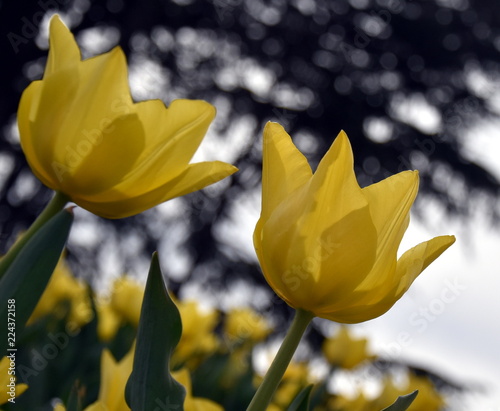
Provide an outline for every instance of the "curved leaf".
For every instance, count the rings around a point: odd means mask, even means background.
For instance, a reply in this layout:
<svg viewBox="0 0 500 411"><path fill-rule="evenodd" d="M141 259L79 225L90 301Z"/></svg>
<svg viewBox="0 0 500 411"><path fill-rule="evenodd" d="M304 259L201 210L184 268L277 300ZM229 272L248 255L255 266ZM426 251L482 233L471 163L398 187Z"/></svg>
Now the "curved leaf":
<svg viewBox="0 0 500 411"><path fill-rule="evenodd" d="M415 391L409 394L402 396L398 397L396 401L391 405L390 406L383 409L382 411L403 411L407 410L417 396L419 390L415 390Z"/></svg>
<svg viewBox="0 0 500 411"><path fill-rule="evenodd" d="M182 410L185 396L185 388L170 376L170 358L174 349L179 342L182 332L181 318L177 308L171 299L165 286L159 264L157 253L154 253L152 259L142 306L135 351L133 370L127 383L125 396L128 405L134 411L171 410Z"/></svg>
<svg viewBox="0 0 500 411"><path fill-rule="evenodd" d="M291 404L288 409L288 411L309 411L309 408L310 396L313 386L314 385L310 385L306 387L305 387L295 398Z"/></svg>
<svg viewBox="0 0 500 411"><path fill-rule="evenodd" d="M45 289L58 262L68 236L73 220L73 214L70 208L59 212L42 226L26 243L9 266L0 282L0 318L4 321L8 319L15 327L3 327L0 339L0 352L3 357L7 348L15 350L15 334L19 334L32 313Z"/></svg>

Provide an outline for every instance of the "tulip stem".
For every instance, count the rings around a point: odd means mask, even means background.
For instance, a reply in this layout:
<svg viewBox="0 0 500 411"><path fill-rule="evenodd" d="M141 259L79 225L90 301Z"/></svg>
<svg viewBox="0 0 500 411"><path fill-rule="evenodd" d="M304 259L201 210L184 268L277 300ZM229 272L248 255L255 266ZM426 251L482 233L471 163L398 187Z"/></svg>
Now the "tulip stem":
<svg viewBox="0 0 500 411"><path fill-rule="evenodd" d="M262 382L246 411L261 411L266 410L288 366L305 331L314 316L312 313L299 309L297 309L292 323L278 352Z"/></svg>
<svg viewBox="0 0 500 411"><path fill-rule="evenodd" d="M28 241L47 221L64 208L69 199L65 194L57 191L45 208L25 233L19 238L9 250L0 260L0 278L4 275L7 270L20 251Z"/></svg>

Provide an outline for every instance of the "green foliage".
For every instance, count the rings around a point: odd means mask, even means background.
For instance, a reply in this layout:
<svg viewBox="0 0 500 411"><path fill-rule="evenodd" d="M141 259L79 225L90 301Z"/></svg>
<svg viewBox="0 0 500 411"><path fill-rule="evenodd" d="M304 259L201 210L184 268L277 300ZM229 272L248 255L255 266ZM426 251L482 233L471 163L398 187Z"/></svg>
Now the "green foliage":
<svg viewBox="0 0 500 411"><path fill-rule="evenodd" d="M10 343L15 348L15 336L21 332L43 293L57 264L67 239L73 220L73 215L71 211L63 210L58 213L39 229L29 240L9 266L5 274L0 281L0 318L5 319L9 318L9 323L14 324L14 327L3 327L0 342L0 349L3 354ZM6 336L15 335L10 340Z"/></svg>
<svg viewBox="0 0 500 411"><path fill-rule="evenodd" d="M288 411L309 411L309 407L311 392L313 388L313 385L309 385L300 392L293 401L288 409Z"/></svg>
<svg viewBox="0 0 500 411"><path fill-rule="evenodd" d="M402 396L398 397L396 401L391 405L382 410L383 411L404 411L408 409L413 402L416 397L417 397L418 391L419 390L415 390L415 391L407 395Z"/></svg>
<svg viewBox="0 0 500 411"><path fill-rule="evenodd" d="M135 411L150 411L159 406L175 407L177 409L183 409L185 390L170 374L170 358L181 337L182 331L181 317L177 308L171 299L165 286L160 268L157 254L154 253L152 260L145 291L137 337L133 370L126 387L126 400L131 409Z"/></svg>

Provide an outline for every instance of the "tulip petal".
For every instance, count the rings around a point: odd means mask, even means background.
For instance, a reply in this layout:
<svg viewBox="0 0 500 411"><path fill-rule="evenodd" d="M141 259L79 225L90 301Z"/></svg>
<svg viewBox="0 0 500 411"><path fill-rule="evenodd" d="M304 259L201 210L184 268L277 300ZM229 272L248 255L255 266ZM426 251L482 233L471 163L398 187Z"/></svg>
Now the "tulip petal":
<svg viewBox="0 0 500 411"><path fill-rule="evenodd" d="M347 135L341 131L328 151L320 162L311 182L309 189L311 215L314 215L314 219L307 224L308 230L313 233L317 233L323 231L323 227L334 224L355 210L367 207L368 203L363 194L354 174L352 149ZM312 228L311 224L318 228Z"/></svg>
<svg viewBox="0 0 500 411"><path fill-rule="evenodd" d="M362 191L368 202L373 222L377 230L377 254L376 261L369 276L368 275L355 291L371 290L375 291L378 286L387 287L388 282L395 269L398 249L409 222L409 213L418 191L418 171L405 171L362 189Z"/></svg>
<svg viewBox="0 0 500 411"><path fill-rule="evenodd" d="M51 110L43 115L41 111L39 116L50 118L50 114L55 111L63 113L62 122L56 125L60 130L64 130L64 134L58 133L58 144L55 148L54 158L60 158L65 155L62 147L68 144L75 144L79 141L90 138L97 138L115 119L135 112L128 85L126 59L121 48L115 48L109 52L82 62L78 67L78 72L73 75L78 75L78 84L72 93L70 105L57 105L50 101L46 101L47 110ZM61 73L58 72L56 78L60 82ZM68 116L68 107L71 107L70 114Z"/></svg>
<svg viewBox="0 0 500 411"><path fill-rule="evenodd" d="M280 233L276 224L263 226L264 238L261 246L262 260L266 261L263 271L268 281L283 291L293 303L292 307L314 312L351 298L353 292L368 274L375 260L376 231L371 222L368 208L366 207L352 212L336 223L326 228L320 233L306 233L307 224L302 225L301 234L298 234L299 229L294 226L287 232ZM281 250L277 255L276 250Z"/></svg>
<svg viewBox="0 0 500 411"><path fill-rule="evenodd" d="M172 377L180 384L185 388L186 392L186 399L190 397L191 397L191 378L189 372L187 368L183 368L179 370L172 373Z"/></svg>
<svg viewBox="0 0 500 411"><path fill-rule="evenodd" d="M324 287L320 287L315 304L320 305L329 301L336 300L350 292L359 284L370 270L375 260L376 231L373 225L367 201L354 175L352 150L347 135L341 132L321 161L309 187L309 211L306 207L304 216L299 217L299 226L303 240L296 242L305 244L306 256L319 255L316 259L318 268L313 276L314 281L308 284L312 287L319 288L313 282L323 281ZM299 250L293 250L289 258L294 259L291 255Z"/></svg>
<svg viewBox="0 0 500 411"><path fill-rule="evenodd" d="M130 350L119 362L115 361L111 353L106 349L102 350L101 365L101 381L99 391L99 397L97 402L91 405L97 407L94 409L122 410L129 409L126 404L124 392L127 380L132 371L134 354L134 349ZM99 408L100 405L105 408Z"/></svg>
<svg viewBox="0 0 500 411"><path fill-rule="evenodd" d="M209 126L215 115L215 108L207 102L199 100L175 100L167 109L161 100L153 100L139 103L135 105L137 111L145 130L146 141L145 148L132 171L116 189L120 190L130 185L134 185L146 192L161 186L166 180L175 178L182 173L198 148Z"/></svg>
<svg viewBox="0 0 500 411"><path fill-rule="evenodd" d="M362 191L368 202L372 220L377 230L376 259L369 273L359 280L358 284L350 293L338 294L336 298L330 298L330 303L318 307L321 312L336 312L341 307L355 307L363 300L362 306L367 307L372 304L379 304L384 295L393 294L399 283L400 279L395 275L397 259L397 250L409 222L409 212L418 191L418 172L406 171L390 177L376 184L363 188ZM386 309L390 308L394 302L390 302ZM355 308L351 311L356 312Z"/></svg>
<svg viewBox="0 0 500 411"><path fill-rule="evenodd" d="M49 51L47 63L44 75L44 78L55 73L55 72L78 63L81 59L80 51L72 33L71 32L58 15L54 15L50 22Z"/></svg>
<svg viewBox="0 0 500 411"><path fill-rule="evenodd" d="M296 148L291 139L282 126L277 123L269 122L265 125L263 140L263 161L262 184L262 217L265 221L274 210L288 195L307 182L312 176L312 172L307 160L300 151Z"/></svg>
<svg viewBox="0 0 500 411"><path fill-rule="evenodd" d="M132 168L144 147L144 134L141 123L136 115L127 115L117 119L104 129L102 135L95 138L88 137L62 148L68 152L65 163L67 170L61 170L59 177L63 192L71 193L71 198L86 196L94 195L110 189L118 183Z"/></svg>
<svg viewBox="0 0 500 411"><path fill-rule="evenodd" d="M31 114L34 110L36 113L36 107L34 103L35 96L39 93L42 86L42 81L34 81L24 91L21 97L17 116L20 136L20 141L22 149L31 168L36 177L42 181L42 183L49 187L49 188L56 189L56 187L53 183L53 176L47 173L44 165L39 158L39 153L35 147L36 146L35 141L38 135L32 133L32 119L30 119Z"/></svg>
<svg viewBox="0 0 500 411"><path fill-rule="evenodd" d="M421 243L404 253L397 262L396 276L401 279L396 292L398 299L406 292L417 276L430 264L436 259L449 247L455 242L455 237L447 235L436 237L426 242Z"/></svg>
<svg viewBox="0 0 500 411"><path fill-rule="evenodd" d="M56 152L59 148L61 143L59 136L60 127L65 121L68 114L68 109L72 106L76 90L78 86L78 72L76 68L68 68L59 72L57 76L49 76L41 82L31 97L31 106L29 114L29 123L31 140L31 144L39 162L45 172L45 174L51 178L52 184L51 188L57 186L57 179L52 166L53 161L62 162L62 158L56 156ZM75 136L69 134L65 134L64 137L63 147ZM20 132L24 131L26 125L24 124L22 129L20 126ZM21 133L21 142L25 136ZM30 102L26 100L26 105ZM22 119L18 121L26 121Z"/></svg>
<svg viewBox="0 0 500 411"><path fill-rule="evenodd" d="M363 188L362 191L368 201L374 225L377 229L379 240L379 248L384 249L388 247L397 249L408 224L407 217L409 213L417 194L419 182L418 177L418 171L405 171L389 177L375 184Z"/></svg>
<svg viewBox="0 0 500 411"><path fill-rule="evenodd" d="M388 282L385 289L375 290L371 293L360 293L354 292L349 301L339 305L336 310L329 307L316 314L320 317L342 323L357 323L378 317L388 311L405 293L419 274L445 251L450 246L455 242L455 236L439 236L420 244L404 253L397 263L397 267L392 284Z"/></svg>
<svg viewBox="0 0 500 411"><path fill-rule="evenodd" d="M200 189L216 182L236 172L237 168L229 164L217 161L211 162L202 162L189 165L183 173L174 179L166 182L161 186L149 192L134 196L129 192L118 192L112 189L107 192L105 196L100 196L89 200L84 197L80 198L72 198L78 205L99 216L112 219L128 217L139 213L175 197L181 196ZM140 187L136 189L140 192Z"/></svg>

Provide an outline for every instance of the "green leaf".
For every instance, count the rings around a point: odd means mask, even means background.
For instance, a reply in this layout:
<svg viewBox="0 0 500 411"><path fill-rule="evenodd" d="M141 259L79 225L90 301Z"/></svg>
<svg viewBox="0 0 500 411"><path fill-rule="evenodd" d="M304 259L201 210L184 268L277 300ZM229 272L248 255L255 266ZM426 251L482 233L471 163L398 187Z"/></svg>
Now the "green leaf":
<svg viewBox="0 0 500 411"><path fill-rule="evenodd" d="M313 386L314 385L309 385L300 392L295 398L291 404L288 409L288 411L308 411L309 409L310 396Z"/></svg>
<svg viewBox="0 0 500 411"><path fill-rule="evenodd" d="M9 266L0 282L0 317L4 323L0 338L0 344L1 356L5 354L7 348L15 348L15 336L20 334L42 295L59 260L69 233L73 219L73 213L69 210L62 210L44 224L27 242ZM7 327L6 321L11 324L15 327Z"/></svg>
<svg viewBox="0 0 500 411"><path fill-rule="evenodd" d="M20 236L6 254L0 258L0 280L4 276L9 267L27 243L36 233L42 227L59 212L64 208L69 199L66 195L60 192L56 192L54 196L41 213L28 229L22 236Z"/></svg>
<svg viewBox="0 0 500 411"><path fill-rule="evenodd" d="M326 399L330 397L327 390L328 380L329 379L326 379L321 382L315 385L314 391L311 394L310 399L310 403L309 405L311 409L315 409L315 408L320 406Z"/></svg>
<svg viewBox="0 0 500 411"><path fill-rule="evenodd" d="M382 411L403 411L407 410L417 396L419 390L415 390L415 391L409 394L403 396L399 396L395 402L391 405L390 406L383 409Z"/></svg>
<svg viewBox="0 0 500 411"><path fill-rule="evenodd" d="M185 396L185 388L170 376L170 358L181 337L182 331L181 317L177 308L169 296L163 280L157 254L154 252L146 286L137 335L133 369L132 373L127 383L125 395L127 403L133 411L149 411L157 409L174 410L182 410Z"/></svg>

